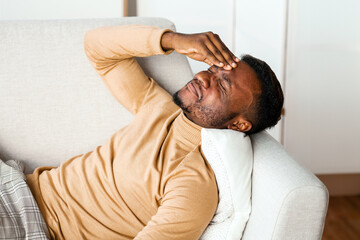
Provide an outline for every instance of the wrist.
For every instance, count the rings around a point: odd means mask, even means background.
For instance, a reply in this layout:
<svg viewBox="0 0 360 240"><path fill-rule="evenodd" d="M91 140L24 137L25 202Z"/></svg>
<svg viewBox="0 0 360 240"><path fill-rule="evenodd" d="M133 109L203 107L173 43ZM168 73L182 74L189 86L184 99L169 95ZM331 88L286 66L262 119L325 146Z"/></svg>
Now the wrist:
<svg viewBox="0 0 360 240"><path fill-rule="evenodd" d="M161 39L161 43L160 41L161 46L165 51L172 50L174 49L173 44L174 35L177 33L171 32L166 32L162 35Z"/></svg>

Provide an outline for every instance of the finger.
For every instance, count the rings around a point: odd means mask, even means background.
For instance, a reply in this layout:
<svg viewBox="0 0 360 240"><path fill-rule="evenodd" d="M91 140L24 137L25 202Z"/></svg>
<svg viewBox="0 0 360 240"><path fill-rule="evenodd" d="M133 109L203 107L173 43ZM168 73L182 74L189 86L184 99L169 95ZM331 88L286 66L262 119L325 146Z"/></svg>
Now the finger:
<svg viewBox="0 0 360 240"><path fill-rule="evenodd" d="M207 47L220 63L224 63L218 67L225 67L227 64L228 66L227 61L216 46L213 43L209 38L208 41L205 42L206 47Z"/></svg>
<svg viewBox="0 0 360 240"><path fill-rule="evenodd" d="M205 59L204 62L210 66L211 66L215 65L207 59Z"/></svg>
<svg viewBox="0 0 360 240"><path fill-rule="evenodd" d="M203 47L203 52L204 58L212 63L212 65L215 65L219 67L224 67L224 63L218 60L212 52L206 45L206 43Z"/></svg>
<svg viewBox="0 0 360 240"><path fill-rule="evenodd" d="M239 62L241 61L239 58L234 55L232 57L234 61L238 63Z"/></svg>
<svg viewBox="0 0 360 240"><path fill-rule="evenodd" d="M224 57L226 59L227 63L233 67L235 67L237 66L236 61L237 63L236 57L227 47L222 41L218 35L216 34L210 34L209 36L210 38L213 42L215 46L219 49L221 53Z"/></svg>

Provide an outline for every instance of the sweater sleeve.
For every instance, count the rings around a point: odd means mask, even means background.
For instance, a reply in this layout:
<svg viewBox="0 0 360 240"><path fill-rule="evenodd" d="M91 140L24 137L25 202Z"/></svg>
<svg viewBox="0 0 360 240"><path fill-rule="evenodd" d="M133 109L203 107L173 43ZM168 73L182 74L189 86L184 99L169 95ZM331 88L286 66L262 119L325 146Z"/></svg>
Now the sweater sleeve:
<svg viewBox="0 0 360 240"><path fill-rule="evenodd" d="M101 27L87 32L84 39L84 46L85 52L92 65L103 80L105 84L115 98L126 108L135 115L142 106L150 101L155 101L161 99L167 99L172 97L167 92L158 85L152 79L147 77L134 57L145 57L155 55L172 53L170 51L164 52L160 42L163 34L170 29L159 29L155 27L135 25L127 25L125 26L111 26Z"/></svg>
<svg viewBox="0 0 360 240"><path fill-rule="evenodd" d="M199 152L191 152L183 161L176 172L168 181L166 185L165 192L157 212L142 230L136 235L135 240L166 240L170 239L175 240L179 240L188 239L186 240L198 239L204 231L215 213L218 202L218 195L215 177L207 165L207 162L204 160Z"/></svg>

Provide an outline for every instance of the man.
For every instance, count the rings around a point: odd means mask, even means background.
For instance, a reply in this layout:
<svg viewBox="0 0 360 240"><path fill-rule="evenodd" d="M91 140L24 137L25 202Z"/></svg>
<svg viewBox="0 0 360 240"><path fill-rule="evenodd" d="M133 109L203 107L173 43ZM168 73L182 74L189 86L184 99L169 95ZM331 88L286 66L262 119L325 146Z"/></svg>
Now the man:
<svg viewBox="0 0 360 240"><path fill-rule="evenodd" d="M38 204L53 239L198 239L209 223L216 210L218 199L215 177L201 150L201 141L200 132L202 127L215 128L226 128L251 134L274 125L279 119L283 101L281 88L271 69L263 62L248 55L239 60L230 52L217 35L210 33L186 35L152 27L132 25L126 26L103 27L88 32L85 37L85 51L92 64L116 99L125 107L135 115L133 122L117 132L103 145L88 153L71 158L56 168L43 167L36 169L34 173L27 176L27 182ZM135 60L134 56L144 57L159 54L168 54L173 50L209 64L210 68L195 75L193 79L175 94L173 98L152 79L147 77Z"/></svg>

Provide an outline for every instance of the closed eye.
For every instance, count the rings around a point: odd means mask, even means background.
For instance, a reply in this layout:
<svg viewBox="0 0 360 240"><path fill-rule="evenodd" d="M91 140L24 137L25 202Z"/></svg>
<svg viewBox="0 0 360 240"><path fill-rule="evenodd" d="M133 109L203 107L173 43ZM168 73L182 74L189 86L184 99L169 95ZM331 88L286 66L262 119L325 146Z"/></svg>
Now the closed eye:
<svg viewBox="0 0 360 240"><path fill-rule="evenodd" d="M224 92L225 94L226 92L226 90L222 83L222 80L220 79L218 79L218 82L221 88Z"/></svg>
<svg viewBox="0 0 360 240"><path fill-rule="evenodd" d="M222 74L222 77L223 79L217 79L217 81L220 87L224 93L226 93L226 89L223 84L222 82L223 80L227 82L228 84L227 80L228 82L228 79L225 79L224 78L224 74ZM211 68L213 68L217 69L218 67L214 65L212 67L208 68L208 72L213 73L214 73L213 69ZM226 78L226 75L225 77Z"/></svg>

